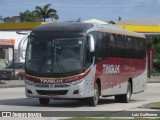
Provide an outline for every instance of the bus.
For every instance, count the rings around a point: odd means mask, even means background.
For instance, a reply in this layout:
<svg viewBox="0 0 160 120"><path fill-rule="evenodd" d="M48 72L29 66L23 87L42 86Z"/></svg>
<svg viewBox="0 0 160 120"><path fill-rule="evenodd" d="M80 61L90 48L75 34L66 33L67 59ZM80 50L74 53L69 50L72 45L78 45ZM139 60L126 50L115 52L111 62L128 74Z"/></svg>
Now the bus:
<svg viewBox="0 0 160 120"><path fill-rule="evenodd" d="M131 95L142 92L146 89L147 74L147 70L146 41L144 35L124 30L124 29L112 25L106 24L101 24L78 22L77 23L71 22L65 23L51 23L44 25L39 26L32 30L32 31L28 37L28 42L26 51L25 64L25 92L27 97L35 98L39 98L39 103L42 105L48 105L51 98L52 99L85 99L88 105L93 106L99 105L98 104L100 97L114 96L116 102L128 103L131 99Z"/></svg>

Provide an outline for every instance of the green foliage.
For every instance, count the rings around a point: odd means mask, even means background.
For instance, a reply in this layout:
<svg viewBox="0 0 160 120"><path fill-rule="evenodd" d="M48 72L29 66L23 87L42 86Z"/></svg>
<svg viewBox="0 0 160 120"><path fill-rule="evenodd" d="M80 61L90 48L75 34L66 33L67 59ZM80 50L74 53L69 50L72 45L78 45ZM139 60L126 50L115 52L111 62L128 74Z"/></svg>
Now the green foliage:
<svg viewBox="0 0 160 120"><path fill-rule="evenodd" d="M6 17L5 19L4 17L4 22L5 22L9 21L7 20L10 19L10 17Z"/></svg>
<svg viewBox="0 0 160 120"><path fill-rule="evenodd" d="M21 22L35 22L39 19L35 12L33 11L26 10L25 12L20 12L20 18Z"/></svg>
<svg viewBox="0 0 160 120"><path fill-rule="evenodd" d="M120 21L122 19L119 15L118 21Z"/></svg>
<svg viewBox="0 0 160 120"><path fill-rule="evenodd" d="M154 35L149 35L151 36L146 36L147 42L147 47L149 48L153 48L154 50L154 67L159 68L160 68L160 36Z"/></svg>
<svg viewBox="0 0 160 120"><path fill-rule="evenodd" d="M57 12L55 9L49 7L51 7L51 4L48 4L42 7L38 6L36 6L36 8L35 13L41 18L42 18L45 22L46 18L51 18L52 20L55 19L59 19L59 15L58 17Z"/></svg>
<svg viewBox="0 0 160 120"><path fill-rule="evenodd" d="M113 21L111 20L107 23L112 24L117 24Z"/></svg>
<svg viewBox="0 0 160 120"><path fill-rule="evenodd" d="M0 20L4 20L2 21L5 22L11 17L5 17L4 19L4 17L0 15Z"/></svg>
<svg viewBox="0 0 160 120"><path fill-rule="evenodd" d="M160 102L151 102L153 103L146 104L141 107L143 108L150 108L151 109L160 110Z"/></svg>

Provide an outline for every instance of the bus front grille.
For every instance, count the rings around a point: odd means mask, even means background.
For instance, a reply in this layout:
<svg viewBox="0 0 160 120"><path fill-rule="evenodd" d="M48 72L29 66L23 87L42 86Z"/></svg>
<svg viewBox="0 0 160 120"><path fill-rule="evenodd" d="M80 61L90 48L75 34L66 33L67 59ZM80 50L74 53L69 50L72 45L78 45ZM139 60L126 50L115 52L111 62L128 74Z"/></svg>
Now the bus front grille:
<svg viewBox="0 0 160 120"><path fill-rule="evenodd" d="M43 95L55 94L56 95L66 95L68 91L69 90L53 90L55 91L51 90L53 91L49 90L51 91L47 90L36 90L38 94Z"/></svg>

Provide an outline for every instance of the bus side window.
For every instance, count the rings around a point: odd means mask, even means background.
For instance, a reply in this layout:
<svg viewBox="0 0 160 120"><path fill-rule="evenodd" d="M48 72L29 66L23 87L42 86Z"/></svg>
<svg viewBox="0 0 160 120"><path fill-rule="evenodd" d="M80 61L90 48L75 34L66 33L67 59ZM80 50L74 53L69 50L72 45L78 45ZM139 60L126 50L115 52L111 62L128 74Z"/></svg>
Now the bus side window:
<svg viewBox="0 0 160 120"><path fill-rule="evenodd" d="M134 38L133 37L133 41L134 55L133 54L134 58L138 58L136 59L140 58L140 53L141 55L140 48L140 41L138 39Z"/></svg>
<svg viewBox="0 0 160 120"><path fill-rule="evenodd" d="M131 37L126 37L125 43L126 45L126 57L128 58L132 58L133 54L133 48L132 41Z"/></svg>
<svg viewBox="0 0 160 120"><path fill-rule="evenodd" d="M106 44L105 46L106 42L105 37L105 33L101 32L98 32L98 39L96 43L96 51L97 49L96 54L99 60L100 59L105 58L105 57L106 51L105 53L106 49Z"/></svg>
<svg viewBox="0 0 160 120"><path fill-rule="evenodd" d="M121 35L117 35L116 39L117 47L116 52L115 50L116 54L117 52L116 57L124 58L128 57L126 55L126 50L125 41L125 37Z"/></svg>
<svg viewBox="0 0 160 120"><path fill-rule="evenodd" d="M140 38L140 48L141 54L141 58L144 58L146 55L146 44L145 39Z"/></svg>
<svg viewBox="0 0 160 120"><path fill-rule="evenodd" d="M115 35L110 35L109 37L107 49L108 53L107 51L108 54L108 57L115 57L116 43L115 39Z"/></svg>

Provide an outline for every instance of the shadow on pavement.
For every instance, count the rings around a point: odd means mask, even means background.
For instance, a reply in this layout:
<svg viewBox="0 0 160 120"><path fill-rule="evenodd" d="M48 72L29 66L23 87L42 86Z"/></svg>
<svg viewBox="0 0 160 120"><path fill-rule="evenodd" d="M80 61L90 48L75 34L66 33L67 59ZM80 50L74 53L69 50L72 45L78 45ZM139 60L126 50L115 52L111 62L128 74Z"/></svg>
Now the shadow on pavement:
<svg viewBox="0 0 160 120"><path fill-rule="evenodd" d="M86 106L90 107L89 106L86 100L79 100L81 101L75 100L50 100L50 101L49 105L45 106L43 106L39 104L39 100L34 98L35 99L27 98L21 98L17 99L8 99L0 100L0 105L15 106L27 106L42 107L57 107L70 108L74 108L79 107ZM105 99L102 98L101 100L100 98L99 105L114 104L116 103L114 99L109 99L105 98ZM131 103L135 102L139 102L141 100L136 101L138 100L131 100ZM125 104L123 103L118 103L121 104Z"/></svg>

